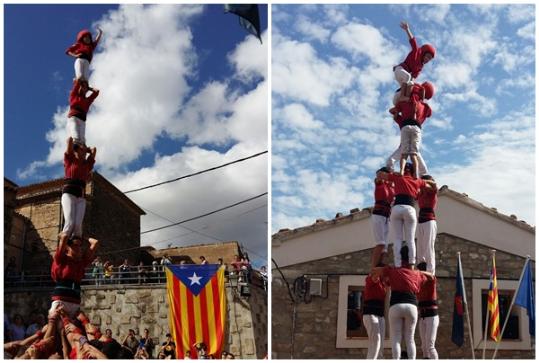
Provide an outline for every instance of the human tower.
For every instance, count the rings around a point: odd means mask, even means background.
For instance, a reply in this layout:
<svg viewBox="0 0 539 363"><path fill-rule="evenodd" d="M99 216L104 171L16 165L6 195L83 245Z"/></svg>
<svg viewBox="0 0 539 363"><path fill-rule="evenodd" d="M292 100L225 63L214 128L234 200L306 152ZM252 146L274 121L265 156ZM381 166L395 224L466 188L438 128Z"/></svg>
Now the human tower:
<svg viewBox="0 0 539 363"><path fill-rule="evenodd" d="M407 23L403 22L399 25L407 34L412 49L403 62L393 68L395 78L400 87L393 97L394 107L389 110L401 132L400 146L388 159L386 165L377 171L375 181L375 203L372 213L371 222L376 245L371 256L372 270L366 280L363 308L363 321L369 337L368 359L382 358L385 324L385 296L391 290L390 307L388 313L392 354L393 359L401 359L401 339L405 342L408 359L416 359L416 350L414 338L415 326L419 325L423 358L437 359L438 355L435 346L436 334L439 322L436 292L435 261L434 245L437 229L434 210L437 202L437 188L433 177L427 174L427 167L420 153L421 139L421 129L425 121L433 113L426 101L434 97L434 85L428 81L420 84L414 82L425 65L435 57L436 49L428 43L419 47ZM390 236L392 240L394 260L392 266L385 265ZM399 159L399 171L393 171L393 165ZM415 204L419 204L419 214L416 215ZM415 240L417 235L417 249Z"/></svg>

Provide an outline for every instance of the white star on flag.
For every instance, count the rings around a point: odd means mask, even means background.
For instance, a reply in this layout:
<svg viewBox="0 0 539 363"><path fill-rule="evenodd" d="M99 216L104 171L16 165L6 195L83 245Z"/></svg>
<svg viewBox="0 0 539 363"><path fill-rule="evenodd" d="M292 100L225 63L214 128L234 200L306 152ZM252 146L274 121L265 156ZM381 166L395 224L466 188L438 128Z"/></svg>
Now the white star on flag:
<svg viewBox="0 0 539 363"><path fill-rule="evenodd" d="M191 281L190 287L191 286L195 284L201 285L200 282L200 281L202 278L202 276L197 276L196 273L195 271L193 274L193 276L187 278Z"/></svg>

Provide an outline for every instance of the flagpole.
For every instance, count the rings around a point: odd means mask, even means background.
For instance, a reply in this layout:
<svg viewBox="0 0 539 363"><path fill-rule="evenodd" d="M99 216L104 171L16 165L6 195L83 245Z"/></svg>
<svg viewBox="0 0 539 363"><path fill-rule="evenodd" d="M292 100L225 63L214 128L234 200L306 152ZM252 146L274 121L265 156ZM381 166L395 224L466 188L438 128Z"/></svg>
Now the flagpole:
<svg viewBox="0 0 539 363"><path fill-rule="evenodd" d="M487 307L485 323L483 346L482 360L483 359L485 359L486 351L487 340L488 326L489 317L488 300L488 294L487 296ZM489 281L491 281L488 283L493 283L492 269L492 265ZM491 255L493 262L494 260L495 250L491 250Z"/></svg>
<svg viewBox="0 0 539 363"><path fill-rule="evenodd" d="M461 255L460 250L458 253L458 257L459 263L458 263L460 270L460 274L462 281L461 281L463 289L464 304L465 306L466 312L466 316L468 324L470 340L470 342L472 350L472 359L476 360L475 359L475 347L474 347L472 331L470 322L468 306L464 281L464 277L462 268Z"/></svg>
<svg viewBox="0 0 539 363"><path fill-rule="evenodd" d="M530 261L530 257L531 256L527 255L526 261L522 270L517 287L513 295L512 300L507 313L506 316L500 335L500 339L496 344L494 353L491 359L495 359L498 349L502 339L503 335L505 329L510 316L510 313L515 301L516 301L517 293L520 287L527 265Z"/></svg>

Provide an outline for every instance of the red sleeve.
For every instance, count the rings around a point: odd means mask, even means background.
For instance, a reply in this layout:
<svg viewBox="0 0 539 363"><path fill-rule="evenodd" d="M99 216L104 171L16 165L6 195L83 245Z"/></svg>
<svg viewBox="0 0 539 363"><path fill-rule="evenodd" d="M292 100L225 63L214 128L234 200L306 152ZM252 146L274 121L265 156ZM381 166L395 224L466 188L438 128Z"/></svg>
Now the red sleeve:
<svg viewBox="0 0 539 363"><path fill-rule="evenodd" d="M69 100L71 105L77 100L78 96L79 83L78 79L73 82L73 86L71 91L70 92Z"/></svg>
<svg viewBox="0 0 539 363"><path fill-rule="evenodd" d="M92 170L95 163L95 158L91 155L87 158L86 162L87 161L89 167L89 171Z"/></svg>
<svg viewBox="0 0 539 363"><path fill-rule="evenodd" d="M54 256L54 261L58 264L62 264L64 263L64 259L65 255L63 252L60 248L57 248L57 249Z"/></svg>
<svg viewBox="0 0 539 363"><path fill-rule="evenodd" d="M416 51L418 49L417 44L415 37L414 37L410 39L409 40L410 44L412 48L412 51Z"/></svg>
<svg viewBox="0 0 539 363"><path fill-rule="evenodd" d="M69 154L67 153L68 152L64 153L64 165L67 165L72 163L73 161L73 155Z"/></svg>
<svg viewBox="0 0 539 363"><path fill-rule="evenodd" d="M69 52L73 52L75 53L78 49L78 44L75 44L71 45L71 46L67 48L65 53L68 54Z"/></svg>
<svg viewBox="0 0 539 363"><path fill-rule="evenodd" d="M93 91L89 97L87 99L89 105L96 99L99 94L99 91Z"/></svg>
<svg viewBox="0 0 539 363"><path fill-rule="evenodd" d="M429 105L425 103L423 103L424 109L424 117L426 118L431 117L432 113L432 111Z"/></svg>
<svg viewBox="0 0 539 363"><path fill-rule="evenodd" d="M426 187L426 184L425 180L421 179L415 179L416 185L418 189L421 188Z"/></svg>

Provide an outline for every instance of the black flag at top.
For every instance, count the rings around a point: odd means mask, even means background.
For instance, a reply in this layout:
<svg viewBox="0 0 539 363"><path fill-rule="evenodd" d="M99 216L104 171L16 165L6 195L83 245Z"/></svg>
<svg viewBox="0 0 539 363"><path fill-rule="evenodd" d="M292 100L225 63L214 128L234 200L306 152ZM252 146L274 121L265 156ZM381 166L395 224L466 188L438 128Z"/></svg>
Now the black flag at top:
<svg viewBox="0 0 539 363"><path fill-rule="evenodd" d="M239 21L242 26L250 33L256 36L260 41L262 43L260 32L260 22L259 18L258 5L248 4L225 4L224 7L225 12L233 13L239 16Z"/></svg>

